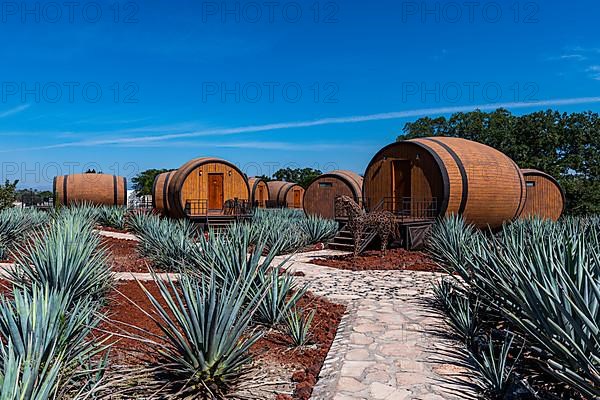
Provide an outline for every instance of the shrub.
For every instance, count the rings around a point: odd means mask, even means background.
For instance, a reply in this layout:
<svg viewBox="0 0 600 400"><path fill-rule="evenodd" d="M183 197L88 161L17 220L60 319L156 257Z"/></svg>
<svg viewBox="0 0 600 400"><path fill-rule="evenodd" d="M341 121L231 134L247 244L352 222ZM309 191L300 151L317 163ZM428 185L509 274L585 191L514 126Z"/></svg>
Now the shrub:
<svg viewBox="0 0 600 400"><path fill-rule="evenodd" d="M152 347L160 359L158 380L164 379L164 385L185 398L221 398L233 391L247 372L251 360L248 350L260 337L260 333L247 333L254 311L261 299L259 293L252 295L250 284L240 277L234 281L217 282L214 275L200 280L184 276L177 282L156 280L160 293L160 300L154 297L144 286L140 285L151 302L156 313L155 321L164 333L168 344Z"/></svg>
<svg viewBox="0 0 600 400"><path fill-rule="evenodd" d="M293 345L297 347L303 347L310 343L311 336L310 333L310 327L317 310L313 310L307 314L305 314L294 309L287 314L286 320L285 331L292 340Z"/></svg>
<svg viewBox="0 0 600 400"><path fill-rule="evenodd" d="M84 298L102 299L111 286L112 280L105 250L99 249L100 239L97 234L93 232L93 226L91 221L74 213L64 215L39 232L33 235L31 243L27 244L17 256L14 267L9 269L7 279L15 286L26 290L33 285L50 288L71 297L71 301L77 301Z"/></svg>
<svg viewBox="0 0 600 400"><path fill-rule="evenodd" d="M30 209L10 208L0 212L0 259L5 259L10 251L14 250L19 241L23 239L27 234L44 225L48 222L49 218L48 214L35 210Z"/></svg>
<svg viewBox="0 0 600 400"><path fill-rule="evenodd" d="M546 372L560 382L573 388L585 397L598 397L600 384L600 227L597 219L583 219L567 218L557 223L533 219L508 225L495 237L486 237L481 234L476 234L460 220L451 218L440 223L433 231L430 247L437 260L462 278L467 285L467 290L477 295L485 305L501 316L508 325L527 341L527 354Z"/></svg>

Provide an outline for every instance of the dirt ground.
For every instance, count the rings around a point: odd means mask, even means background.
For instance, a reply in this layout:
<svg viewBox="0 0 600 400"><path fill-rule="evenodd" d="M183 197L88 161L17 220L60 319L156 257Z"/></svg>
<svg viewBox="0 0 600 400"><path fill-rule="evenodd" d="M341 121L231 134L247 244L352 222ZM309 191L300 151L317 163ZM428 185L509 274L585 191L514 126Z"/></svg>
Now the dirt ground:
<svg viewBox="0 0 600 400"><path fill-rule="evenodd" d="M299 302L298 307L306 311L317 310L311 327L312 345L302 349L293 349L288 338L274 329L269 331L250 349L256 364L261 366L261 369L278 370L278 374L284 373L293 391L292 395L278 395L279 399L291 398L305 400L309 398L329 349L334 339L340 321L345 311L345 307L308 293ZM148 352L148 346L165 344L160 338L162 334L160 329L145 312L152 313L153 308L146 295L136 281L124 281L118 283L113 293L109 296L110 300L108 308L109 320L102 325L102 331L116 334L113 340L114 344L111 353L111 361L120 365L137 365L154 362L153 353ZM160 299L158 288L152 281L142 283L154 297Z"/></svg>
<svg viewBox="0 0 600 400"><path fill-rule="evenodd" d="M310 263L335 268L355 271L374 270L408 270L434 272L441 272L441 270L425 253L417 251L410 251L402 249L389 249L384 257L380 257L380 250L372 250L366 251L355 258L351 254L347 255L325 257L313 259Z"/></svg>
<svg viewBox="0 0 600 400"><path fill-rule="evenodd" d="M113 272L141 272L146 273L150 271L148 267L152 265L150 260L140 257L137 248L138 242L130 240L117 239L108 237L102 237L101 242L103 246L109 250L109 258L111 262Z"/></svg>

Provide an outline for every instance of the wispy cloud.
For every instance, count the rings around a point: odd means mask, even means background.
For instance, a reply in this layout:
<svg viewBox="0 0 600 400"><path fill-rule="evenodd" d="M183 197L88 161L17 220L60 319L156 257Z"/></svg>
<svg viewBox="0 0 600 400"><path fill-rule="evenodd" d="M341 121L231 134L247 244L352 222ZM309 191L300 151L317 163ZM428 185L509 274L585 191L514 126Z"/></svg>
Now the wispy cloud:
<svg viewBox="0 0 600 400"><path fill-rule="evenodd" d="M559 58L562 60L568 60L583 61L587 59L588 58L580 54L564 54L566 55L561 55Z"/></svg>
<svg viewBox="0 0 600 400"><path fill-rule="evenodd" d="M379 121L448 114L459 112L467 112L475 110L490 111L498 108L517 109L563 106L600 103L600 97L582 97L580 98L556 99L531 102L512 102L432 108L428 108L363 115L324 118L304 121L296 121L237 127L200 130L182 133L173 133L161 135L154 135L131 137L115 137L107 139L98 139L67 142L44 146L15 150L34 150L73 147L83 147L109 145L137 145L162 142L177 139L203 137L220 135L220 136L263 132L267 132L332 125L362 123L374 121Z"/></svg>
<svg viewBox="0 0 600 400"><path fill-rule="evenodd" d="M373 143L340 143L304 142L300 143L292 142L266 141L247 141L225 142L208 142L186 141L175 141L168 144L169 147L202 148L230 148L260 150L287 151L321 151L344 150L351 150L356 151L363 150L368 147L374 147L379 144ZM134 144L129 144L117 145L118 147L137 148L148 148L165 147L165 143L138 143Z"/></svg>
<svg viewBox="0 0 600 400"><path fill-rule="evenodd" d="M586 71L591 74L592 79L599 80L600 80L600 65L593 65L589 67L588 67Z"/></svg>
<svg viewBox="0 0 600 400"><path fill-rule="evenodd" d="M16 114L25 110L29 108L31 104L24 104L2 112L0 112L0 118L2 118L10 116Z"/></svg>
<svg viewBox="0 0 600 400"><path fill-rule="evenodd" d="M566 53L568 54L563 54L559 56L555 56L549 57L546 59L549 61L584 61L588 59L589 58L583 55L584 54L576 53Z"/></svg>

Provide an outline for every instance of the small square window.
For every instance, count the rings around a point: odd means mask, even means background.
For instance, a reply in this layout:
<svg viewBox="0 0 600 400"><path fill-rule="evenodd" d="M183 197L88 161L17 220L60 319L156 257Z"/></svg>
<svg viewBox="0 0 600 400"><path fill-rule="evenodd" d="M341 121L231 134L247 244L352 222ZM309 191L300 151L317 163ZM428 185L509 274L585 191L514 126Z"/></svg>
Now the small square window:
<svg viewBox="0 0 600 400"><path fill-rule="evenodd" d="M527 181L526 184L527 187L535 187L536 183L535 181Z"/></svg>
<svg viewBox="0 0 600 400"><path fill-rule="evenodd" d="M330 188L334 185L330 182L320 182L319 185L319 187L328 188Z"/></svg>

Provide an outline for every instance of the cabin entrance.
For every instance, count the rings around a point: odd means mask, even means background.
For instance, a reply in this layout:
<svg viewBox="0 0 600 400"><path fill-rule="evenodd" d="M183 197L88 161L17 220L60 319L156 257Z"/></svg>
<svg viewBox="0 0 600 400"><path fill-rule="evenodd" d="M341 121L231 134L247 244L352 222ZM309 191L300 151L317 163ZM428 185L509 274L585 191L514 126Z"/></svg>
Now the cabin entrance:
<svg viewBox="0 0 600 400"><path fill-rule="evenodd" d="M220 210L223 208L224 198L224 191L223 187L224 177L222 173L208 173L208 210Z"/></svg>
<svg viewBox="0 0 600 400"><path fill-rule="evenodd" d="M296 208L300 208L301 206L301 191L299 190L294 190L293 193L293 207Z"/></svg>
<svg viewBox="0 0 600 400"><path fill-rule="evenodd" d="M392 208L390 211L401 214L406 212L410 212L411 207L412 187L411 172L412 166L410 160L392 160L392 189L393 197L392 204L387 206Z"/></svg>

